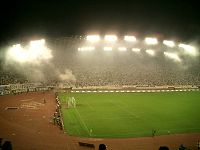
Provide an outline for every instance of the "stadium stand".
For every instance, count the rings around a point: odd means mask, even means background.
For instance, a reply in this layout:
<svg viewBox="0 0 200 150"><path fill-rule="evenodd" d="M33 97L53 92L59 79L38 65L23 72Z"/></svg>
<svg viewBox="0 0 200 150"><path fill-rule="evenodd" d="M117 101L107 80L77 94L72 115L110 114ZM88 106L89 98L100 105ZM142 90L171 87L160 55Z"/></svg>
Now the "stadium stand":
<svg viewBox="0 0 200 150"><path fill-rule="evenodd" d="M136 66L133 64L127 62L127 64L113 64L108 67L101 66L97 66L96 67L94 63L93 66L87 65L85 66L71 65L71 69L73 73L76 78L76 82L69 81L65 82L70 86L80 87L95 86L100 86L113 85L117 86L140 85L148 85L152 86L159 85L200 85L200 74L196 68L193 72L189 70L184 71L180 69L178 71L176 67L171 68L169 64L169 66L161 67L154 64L150 65L146 64L143 66ZM25 78L17 76L13 71L13 73L1 72L0 77L0 85L16 84L25 83L30 83ZM45 82L54 83L58 82L54 79L48 80Z"/></svg>
<svg viewBox="0 0 200 150"><path fill-rule="evenodd" d="M116 47L113 52L109 53L102 51L102 47L97 45L97 47L94 52L79 52L76 48L84 44L84 40L77 38L65 38L61 39L47 40L47 44L52 50L56 50L53 60L51 60L53 65L50 68L47 64L42 71L45 77L45 79L41 81L32 80L29 76L32 72L21 73L13 69L4 69L1 65L0 78L0 88L0 95L30 91L37 91L48 90L44 87L54 87L60 85L61 83L67 88L71 87L76 88L81 88L105 86L124 87L135 86L142 87L169 86L190 86L200 86L200 80L199 61L195 60L193 62L193 58L182 56L183 62L179 63L173 61L165 58L161 53L163 46L159 45L153 47L157 53L157 56L153 57L148 56L144 50L150 47L143 45L133 45L136 46L140 46L142 50L139 54L132 52L129 47L127 52L119 52ZM58 70L63 73L65 69L71 70L71 76L64 80L59 80ZM14 90L13 86L18 86L19 91ZM40 86L29 85L32 83L40 84ZM176 47L177 52L181 50ZM36 79L39 74L35 74ZM73 79L69 78L73 75Z"/></svg>

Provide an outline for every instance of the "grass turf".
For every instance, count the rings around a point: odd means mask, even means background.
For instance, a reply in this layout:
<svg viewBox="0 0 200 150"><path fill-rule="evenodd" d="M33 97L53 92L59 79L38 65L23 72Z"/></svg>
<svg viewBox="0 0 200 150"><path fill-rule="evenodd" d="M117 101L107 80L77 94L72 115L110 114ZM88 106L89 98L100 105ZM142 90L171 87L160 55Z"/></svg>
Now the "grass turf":
<svg viewBox="0 0 200 150"><path fill-rule="evenodd" d="M152 132L155 128L156 132L156 135L172 134L179 133L185 133L200 132L200 117L199 113L200 107L200 92L161 92L159 93L67 93L60 93L59 98L61 102L62 108L61 110L65 129L68 134L83 137L121 137L125 138L132 137L137 137L152 136ZM74 97L77 102L77 108L66 108L66 99L69 97Z"/></svg>

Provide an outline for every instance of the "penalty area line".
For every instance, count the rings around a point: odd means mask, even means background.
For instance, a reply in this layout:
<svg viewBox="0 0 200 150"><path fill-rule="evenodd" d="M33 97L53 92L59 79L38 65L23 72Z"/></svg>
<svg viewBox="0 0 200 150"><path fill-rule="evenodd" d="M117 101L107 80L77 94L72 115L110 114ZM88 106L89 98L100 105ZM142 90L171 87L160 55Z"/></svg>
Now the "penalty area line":
<svg viewBox="0 0 200 150"><path fill-rule="evenodd" d="M88 133L89 136L90 134L89 129L88 128L84 121L83 121L81 116L78 110L77 109L76 107L75 110L76 110L81 122L82 122L82 123L84 127Z"/></svg>
<svg viewBox="0 0 200 150"><path fill-rule="evenodd" d="M32 99L22 99L18 101L30 101L34 99L35 98L30 98Z"/></svg>

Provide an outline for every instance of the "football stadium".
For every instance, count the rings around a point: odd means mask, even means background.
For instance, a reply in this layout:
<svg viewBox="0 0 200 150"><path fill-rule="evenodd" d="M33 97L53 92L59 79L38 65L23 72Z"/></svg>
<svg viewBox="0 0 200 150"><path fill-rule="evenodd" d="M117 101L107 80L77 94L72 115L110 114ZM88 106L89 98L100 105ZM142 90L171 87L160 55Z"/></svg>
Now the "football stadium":
<svg viewBox="0 0 200 150"><path fill-rule="evenodd" d="M171 150L185 149L197 149L199 145L200 135L200 117L199 113L200 103L200 64L199 45L194 42L186 42L175 39L165 39L154 36L143 36L108 34L102 35L94 34L86 35L58 38L40 39L36 39L29 41L21 41L17 43L10 43L1 50L0 89L0 149L6 147L12 148L18 150L33 149L37 150L48 149L65 149L70 150L93 149L97 150L100 144L105 144L108 150L119 150L128 149L147 150L159 149L159 147L167 147Z"/></svg>

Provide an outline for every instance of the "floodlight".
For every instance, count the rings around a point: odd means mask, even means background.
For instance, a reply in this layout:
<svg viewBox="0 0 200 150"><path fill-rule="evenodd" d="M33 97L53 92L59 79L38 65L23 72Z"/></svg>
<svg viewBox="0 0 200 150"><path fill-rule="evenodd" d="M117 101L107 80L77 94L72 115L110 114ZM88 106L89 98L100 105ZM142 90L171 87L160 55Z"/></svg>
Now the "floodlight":
<svg viewBox="0 0 200 150"><path fill-rule="evenodd" d="M130 36L126 35L128 36L124 36L124 40L128 42L135 42L136 41L136 37L134 36Z"/></svg>
<svg viewBox="0 0 200 150"><path fill-rule="evenodd" d="M82 47L77 49L79 50L77 51L91 51L95 50L95 47Z"/></svg>
<svg viewBox="0 0 200 150"><path fill-rule="evenodd" d="M181 60L177 54L176 53L164 52L164 55L168 57L169 58L174 59L172 60L176 61L180 62Z"/></svg>
<svg viewBox="0 0 200 150"><path fill-rule="evenodd" d="M138 48L132 48L132 51L135 52L140 52L140 49Z"/></svg>
<svg viewBox="0 0 200 150"><path fill-rule="evenodd" d="M195 56L196 56L198 52L197 52L196 48L190 45L185 44L181 43L178 45L181 49L182 48L186 51L184 52L190 55Z"/></svg>
<svg viewBox="0 0 200 150"><path fill-rule="evenodd" d="M156 45L158 42L157 38L148 37L146 38L145 39L146 44L151 45Z"/></svg>
<svg viewBox="0 0 200 150"><path fill-rule="evenodd" d="M185 44L181 43L178 45L181 49L182 47L185 51L186 52L191 54L194 55L196 54L196 48L190 45Z"/></svg>
<svg viewBox="0 0 200 150"><path fill-rule="evenodd" d="M164 39L163 44L169 47L174 47L175 45L174 41L165 40Z"/></svg>
<svg viewBox="0 0 200 150"><path fill-rule="evenodd" d="M100 36L98 35L89 35L86 37L87 41L92 42L96 42L100 40Z"/></svg>
<svg viewBox="0 0 200 150"><path fill-rule="evenodd" d="M112 47L104 47L103 50L106 51L112 51Z"/></svg>
<svg viewBox="0 0 200 150"><path fill-rule="evenodd" d="M125 47L118 47L118 50L121 51L127 51L127 48Z"/></svg>
<svg viewBox="0 0 200 150"><path fill-rule="evenodd" d="M147 49L146 52L147 53L152 56L156 55L155 54L155 51L151 49Z"/></svg>
<svg viewBox="0 0 200 150"><path fill-rule="evenodd" d="M105 35L104 39L107 41L112 42L118 41L116 40L118 39L116 35Z"/></svg>

